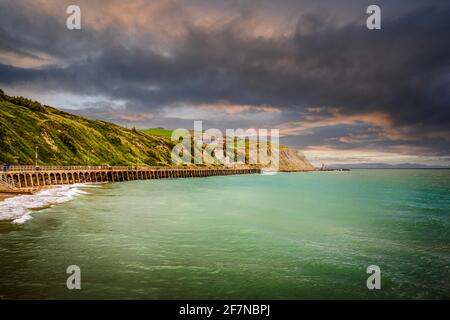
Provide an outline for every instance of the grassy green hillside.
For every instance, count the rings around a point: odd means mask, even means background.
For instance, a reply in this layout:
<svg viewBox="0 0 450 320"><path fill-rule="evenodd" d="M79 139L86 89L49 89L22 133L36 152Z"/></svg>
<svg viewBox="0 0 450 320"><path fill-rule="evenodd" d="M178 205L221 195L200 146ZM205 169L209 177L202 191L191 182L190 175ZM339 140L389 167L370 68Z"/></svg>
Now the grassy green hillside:
<svg viewBox="0 0 450 320"><path fill-rule="evenodd" d="M5 95L0 89L0 161L13 163L28 164L34 164L36 145L38 148L39 164L70 165L137 165L141 164L154 165L167 165L171 163L171 150L174 144L169 140L163 137L124 128L107 122L91 120L64 112L21 97L12 97Z"/></svg>
<svg viewBox="0 0 450 320"><path fill-rule="evenodd" d="M164 137L170 140L173 130L169 130L161 128L150 128L148 129L144 129L140 130L140 131L150 135L159 136Z"/></svg>

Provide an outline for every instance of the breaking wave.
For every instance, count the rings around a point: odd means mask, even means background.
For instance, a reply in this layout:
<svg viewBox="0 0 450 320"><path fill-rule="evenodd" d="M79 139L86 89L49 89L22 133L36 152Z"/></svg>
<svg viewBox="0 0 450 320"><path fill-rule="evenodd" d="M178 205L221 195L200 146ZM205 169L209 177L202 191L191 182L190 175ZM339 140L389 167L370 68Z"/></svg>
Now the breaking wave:
<svg viewBox="0 0 450 320"><path fill-rule="evenodd" d="M87 193L79 188L94 187L96 185L78 184L74 184L72 185L66 185L56 186L42 190L36 193L28 195L20 195L12 197L0 202L0 220L6 220L11 221L16 224L22 224L31 218L31 213L36 210L48 207L54 204L63 203L73 199L78 195Z"/></svg>

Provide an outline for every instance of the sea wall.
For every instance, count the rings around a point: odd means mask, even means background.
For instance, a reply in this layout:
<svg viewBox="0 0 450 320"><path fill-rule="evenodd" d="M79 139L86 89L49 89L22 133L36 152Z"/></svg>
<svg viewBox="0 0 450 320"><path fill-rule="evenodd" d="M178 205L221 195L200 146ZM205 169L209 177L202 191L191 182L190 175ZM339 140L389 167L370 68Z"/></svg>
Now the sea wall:
<svg viewBox="0 0 450 320"><path fill-rule="evenodd" d="M43 166L39 167L27 166L11 166L10 170L1 174L3 181L9 181L8 185L3 184L3 191L14 190L21 190L28 191L46 186L80 183L107 182L113 182L137 180L173 178L187 178L228 175L259 173L260 169L255 167L215 168L182 168L160 167L132 166L118 166L114 167L106 166Z"/></svg>

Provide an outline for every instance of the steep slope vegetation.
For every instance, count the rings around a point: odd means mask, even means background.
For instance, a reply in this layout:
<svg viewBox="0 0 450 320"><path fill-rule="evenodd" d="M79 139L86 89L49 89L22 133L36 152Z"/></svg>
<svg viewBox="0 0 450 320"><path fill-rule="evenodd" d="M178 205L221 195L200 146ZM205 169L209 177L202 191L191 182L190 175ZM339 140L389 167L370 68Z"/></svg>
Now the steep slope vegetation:
<svg viewBox="0 0 450 320"><path fill-rule="evenodd" d="M91 120L64 112L21 97L9 97L0 90L0 161L6 161L12 163L33 164L35 160L35 148L38 147L38 164L65 165L144 165L167 165L171 163L170 154L173 144L167 139L124 128L107 122Z"/></svg>

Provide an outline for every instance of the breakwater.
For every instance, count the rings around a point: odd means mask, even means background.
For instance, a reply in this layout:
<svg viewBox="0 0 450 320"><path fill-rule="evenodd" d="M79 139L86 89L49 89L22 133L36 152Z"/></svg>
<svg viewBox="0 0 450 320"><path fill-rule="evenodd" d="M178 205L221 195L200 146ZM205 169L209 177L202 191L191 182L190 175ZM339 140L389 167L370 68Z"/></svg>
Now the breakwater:
<svg viewBox="0 0 450 320"><path fill-rule="evenodd" d="M255 167L204 167L163 167L141 166L36 166L11 166L8 171L0 173L0 192L23 192L32 191L41 187L47 186L80 183L109 182L113 182L154 179L175 178L186 178L244 174L259 173L262 169Z"/></svg>

